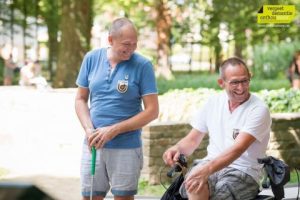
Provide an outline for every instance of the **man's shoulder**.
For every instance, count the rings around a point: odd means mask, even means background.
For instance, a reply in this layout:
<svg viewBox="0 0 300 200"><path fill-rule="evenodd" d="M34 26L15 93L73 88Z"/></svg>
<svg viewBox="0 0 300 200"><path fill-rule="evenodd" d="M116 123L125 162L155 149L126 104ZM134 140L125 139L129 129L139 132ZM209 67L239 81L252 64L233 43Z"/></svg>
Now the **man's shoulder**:
<svg viewBox="0 0 300 200"><path fill-rule="evenodd" d="M131 61L134 62L135 62L140 65L140 64L144 65L143 64L151 63L150 59L146 58L146 57L139 53L135 52L132 56L132 57Z"/></svg>
<svg viewBox="0 0 300 200"><path fill-rule="evenodd" d="M106 49L104 48L97 48L99 49L94 49L87 52L85 56L85 57L89 58L93 58L98 57L98 55L106 51Z"/></svg>
<svg viewBox="0 0 300 200"><path fill-rule="evenodd" d="M255 94L251 94L250 99L251 97L251 102L253 105L262 106L267 108L267 106L265 102L260 98L256 95Z"/></svg>

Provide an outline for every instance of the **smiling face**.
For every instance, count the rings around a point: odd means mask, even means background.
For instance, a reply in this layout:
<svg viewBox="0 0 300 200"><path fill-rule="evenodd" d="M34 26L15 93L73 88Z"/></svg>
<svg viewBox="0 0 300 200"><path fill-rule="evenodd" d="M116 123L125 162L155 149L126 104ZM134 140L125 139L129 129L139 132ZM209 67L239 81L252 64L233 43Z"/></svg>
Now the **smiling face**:
<svg viewBox="0 0 300 200"><path fill-rule="evenodd" d="M228 64L224 70L222 75L220 79L218 79L219 86L226 90L229 99L229 103L233 105L239 105L246 101L249 97L250 96L249 87L250 79L250 75L246 68L246 67L241 64L237 64L233 65L234 64Z"/></svg>
<svg viewBox="0 0 300 200"><path fill-rule="evenodd" d="M114 35L110 35L108 39L110 44L114 59L119 62L127 60L129 60L132 54L133 54L137 47L137 33L135 29L132 25L128 24L130 25L126 25L121 28L120 27L119 33Z"/></svg>

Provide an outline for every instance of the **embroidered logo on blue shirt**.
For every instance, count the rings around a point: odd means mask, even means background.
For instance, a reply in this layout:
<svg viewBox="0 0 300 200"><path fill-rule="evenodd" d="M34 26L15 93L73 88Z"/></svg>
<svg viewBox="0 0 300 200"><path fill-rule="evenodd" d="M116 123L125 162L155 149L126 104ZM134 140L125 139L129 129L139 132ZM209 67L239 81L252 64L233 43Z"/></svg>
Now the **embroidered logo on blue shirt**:
<svg viewBox="0 0 300 200"><path fill-rule="evenodd" d="M117 88L118 92L123 93L125 93L127 91L128 87L128 81L126 80L118 80L118 83Z"/></svg>

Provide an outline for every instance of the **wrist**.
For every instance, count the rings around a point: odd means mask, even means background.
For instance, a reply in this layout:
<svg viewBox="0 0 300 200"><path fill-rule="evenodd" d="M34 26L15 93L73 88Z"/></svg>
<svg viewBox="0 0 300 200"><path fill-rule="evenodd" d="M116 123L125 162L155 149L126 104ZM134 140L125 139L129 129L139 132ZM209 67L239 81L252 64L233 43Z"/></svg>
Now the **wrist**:
<svg viewBox="0 0 300 200"><path fill-rule="evenodd" d="M205 164L204 165L204 166L207 170L208 174L210 175L214 173L213 162L210 161Z"/></svg>
<svg viewBox="0 0 300 200"><path fill-rule="evenodd" d="M113 138L114 137L116 137L120 132L120 128L118 124L116 124L112 125Z"/></svg>
<svg viewBox="0 0 300 200"><path fill-rule="evenodd" d="M85 127L84 129L87 136L93 133L95 129L91 127Z"/></svg>
<svg viewBox="0 0 300 200"><path fill-rule="evenodd" d="M178 143L174 145L173 148L173 149L181 154L181 149L179 144Z"/></svg>

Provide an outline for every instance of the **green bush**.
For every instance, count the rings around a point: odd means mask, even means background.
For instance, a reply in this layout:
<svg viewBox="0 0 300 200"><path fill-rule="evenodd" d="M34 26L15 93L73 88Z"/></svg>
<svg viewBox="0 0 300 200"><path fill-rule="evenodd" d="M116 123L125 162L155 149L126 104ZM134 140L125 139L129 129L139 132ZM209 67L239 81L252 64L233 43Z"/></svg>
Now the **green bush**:
<svg viewBox="0 0 300 200"><path fill-rule="evenodd" d="M158 78L157 82L158 86L159 94L163 94L171 90L178 89L193 88L191 89L204 88L211 88L218 89L219 87L217 83L218 74L210 74L203 72L195 72L191 73L173 73L174 77L174 79L170 80L166 80L162 78Z"/></svg>
<svg viewBox="0 0 300 200"><path fill-rule="evenodd" d="M190 88L188 89L176 90L170 91L164 94L159 96L160 110L158 121L175 121L186 122L190 121L195 112L200 108L208 97L221 91L222 90L218 90L205 88L194 89ZM280 89L276 90L264 90L254 93L263 100L270 109L270 113L295 112L300 112L300 91L291 89Z"/></svg>
<svg viewBox="0 0 300 200"><path fill-rule="evenodd" d="M299 41L289 42L282 42L278 44L273 44L267 43L259 45L254 46L254 53L253 58L254 62L254 66L252 70L255 76L261 78L269 78L267 79L273 78L284 77L286 76L286 72L292 60L293 55L295 51L299 49L300 43Z"/></svg>
<svg viewBox="0 0 300 200"><path fill-rule="evenodd" d="M298 90L289 89L289 90L284 89L281 89L277 90L269 90L271 91L266 90L260 91L258 94L264 101L268 106L269 107L271 112L273 113L292 112L290 113L296 112L300 112L300 91Z"/></svg>
<svg viewBox="0 0 300 200"><path fill-rule="evenodd" d="M174 73L174 80L166 80L159 77L157 81L158 86L159 94L163 94L167 92L172 90L190 88L196 90L199 88L211 88L216 90L220 89L219 85L217 84L218 74L211 74L204 72L195 72L191 73ZM265 89L271 90L275 89L286 88L286 89L290 88L290 84L287 78L283 77L275 79L261 79L255 76L251 81L251 91L256 92Z"/></svg>

